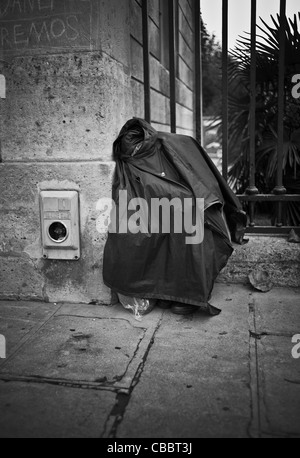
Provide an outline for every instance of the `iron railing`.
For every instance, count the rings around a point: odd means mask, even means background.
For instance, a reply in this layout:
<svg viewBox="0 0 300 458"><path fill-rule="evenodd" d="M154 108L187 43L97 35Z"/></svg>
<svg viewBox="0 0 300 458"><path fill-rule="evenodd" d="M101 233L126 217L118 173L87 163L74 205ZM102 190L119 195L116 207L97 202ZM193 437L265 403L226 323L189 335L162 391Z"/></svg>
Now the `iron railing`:
<svg viewBox="0 0 300 458"><path fill-rule="evenodd" d="M280 39L278 109L278 159L276 186L271 194L260 194L256 185L256 72L257 0L251 0L251 103L249 116L250 122L249 132L250 136L249 179L249 185L245 193L238 196L241 201L248 205L249 223L248 232L266 234L284 234L294 229L298 231L300 227L284 227L282 213L284 204L290 202L300 202L300 195L296 194L290 195L283 185L283 156L284 134L285 86L285 38L284 21L286 14L286 0L280 0L280 22L281 26ZM223 95L222 114L222 172L224 177L228 182L229 160L229 70L228 72L229 58L228 40L229 32L229 0L220 0L222 4L222 91ZM199 142L203 144L202 77L201 35L200 6L201 0L190 0L194 6L195 46L195 127L196 137ZM176 21L175 12L175 0L162 0L169 2L169 40L170 66L169 70L170 78L170 116L171 132L176 133L176 61L175 28ZM142 0L143 35L144 71L145 119L151 123L151 91L150 68L149 31L149 0ZM257 204L262 202L272 202L276 204L276 226L257 226L255 222L255 209Z"/></svg>
<svg viewBox="0 0 300 458"><path fill-rule="evenodd" d="M282 217L283 205L289 202L300 202L300 195L294 194L293 195L287 194L287 190L283 185L283 166L284 132L285 92L285 34L286 0L280 0L280 34L278 83L279 87L278 94L278 130L277 128L278 142L277 172L276 185L271 194L260 194L256 184L256 68L257 52L256 47L257 31L257 0L251 0L251 84L250 88L251 102L249 118L250 120L250 130L249 184L245 194L238 196L241 201L248 204L249 222L248 233L276 234L284 234L288 233L293 229L297 231L300 227L284 227ZM223 113L223 172L224 178L228 179L228 0L222 0L223 4ZM276 226L257 226L255 222L255 211L256 205L261 202L271 202L276 203Z"/></svg>

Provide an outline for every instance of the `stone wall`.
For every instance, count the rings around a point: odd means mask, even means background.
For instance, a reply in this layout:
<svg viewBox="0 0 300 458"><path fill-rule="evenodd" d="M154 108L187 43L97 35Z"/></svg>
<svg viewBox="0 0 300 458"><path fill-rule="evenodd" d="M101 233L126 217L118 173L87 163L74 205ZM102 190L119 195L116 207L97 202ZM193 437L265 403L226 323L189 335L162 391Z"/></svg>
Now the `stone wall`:
<svg viewBox="0 0 300 458"><path fill-rule="evenodd" d="M275 287L287 287L300 288L300 245L289 243L286 237L249 236L249 243L243 246L235 246L235 251L228 264L219 277L218 281L226 283L238 283L249 284L248 276L252 272L258 270L266 271L269 275L271 281Z"/></svg>
<svg viewBox="0 0 300 458"><path fill-rule="evenodd" d="M76 14L63 8L66 0L32 0L21 2L7 2L11 7L4 11L2 1L0 7L0 73L5 76L7 88L6 99L0 99L0 299L32 299L56 302L111 303L111 293L102 283L102 262L105 237L96 231L97 207L98 199L110 196L114 164L112 160L112 144L124 122L133 116L144 117L141 21L141 1L135 0L76 0ZM39 206L39 191L49 189L78 190L80 197L81 259L77 262L43 260L42 254ZM290 245L283 239L254 239L247 246L238 248L219 280L229 282L245 282L250 271L259 266L269 270L275 283L282 286L299 286L299 246ZM193 14L189 0L180 0L178 7L178 73L177 78L178 132L193 134ZM169 130L169 76L162 50L162 31L160 1L151 0L149 24L151 49L151 79L153 124L158 128Z"/></svg>
<svg viewBox="0 0 300 458"><path fill-rule="evenodd" d="M158 130L170 132L170 98L168 34L168 14L167 3L159 0L149 0L149 30L150 60L151 108L152 125ZM176 93L177 109L177 133L194 136L194 68L195 64L194 51L194 17L193 2L186 0L179 0L176 12L176 34L178 38L176 41L177 65ZM142 15L141 0L130 0L131 8L131 31L132 79L133 102L134 110L138 117L143 117L144 109L144 95L143 52Z"/></svg>
<svg viewBox="0 0 300 458"><path fill-rule="evenodd" d="M96 207L99 198L110 196L114 164L112 160L112 144L124 122L133 116L144 117L141 0L75 0L71 3L67 0L25 0L21 2L0 2L0 73L6 78L7 94L0 102L0 299L33 299L54 301L111 303L111 294L102 284L102 259L105 237L96 231L97 212ZM39 191L52 189L79 190L82 258L77 262L43 260L42 255L39 204ZM154 126L168 131L170 122L168 56L166 45L168 33L162 20L162 8L168 4L157 0L149 0L149 23L151 54L151 87L153 122ZM193 135L193 68L193 3L187 0L179 0L177 18L178 41L177 104L178 132Z"/></svg>
<svg viewBox="0 0 300 458"><path fill-rule="evenodd" d="M112 143L124 122L135 114L132 107L129 19L129 4L127 0L76 1L76 11L80 13L76 20L72 10L66 13L61 10L64 0L41 0L41 2L9 2L10 6L0 21L2 37L0 56L0 73L5 76L7 87L6 99L0 99L0 138L1 142L0 189L0 299L38 299L54 301L110 303L111 293L103 286L102 273L102 256L105 238L96 231L97 205L99 198L111 196L111 184L114 167L112 160ZM41 189L74 189L80 192L80 213L82 256L78 262L42 260L39 209L39 193ZM77 33L63 28L63 24L76 25Z"/></svg>

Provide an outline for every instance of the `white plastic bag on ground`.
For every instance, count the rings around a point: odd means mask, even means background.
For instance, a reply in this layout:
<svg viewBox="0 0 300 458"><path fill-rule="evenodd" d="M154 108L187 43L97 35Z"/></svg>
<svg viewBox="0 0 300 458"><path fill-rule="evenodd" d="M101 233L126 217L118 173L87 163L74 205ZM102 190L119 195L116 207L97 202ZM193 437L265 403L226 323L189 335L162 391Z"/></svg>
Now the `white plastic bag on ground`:
<svg viewBox="0 0 300 458"><path fill-rule="evenodd" d="M119 294L118 293L119 300L123 307L127 310L129 310L133 312L134 316L137 321L141 321L143 316L151 312L154 308L157 302L156 300L152 300L144 299L129 297Z"/></svg>

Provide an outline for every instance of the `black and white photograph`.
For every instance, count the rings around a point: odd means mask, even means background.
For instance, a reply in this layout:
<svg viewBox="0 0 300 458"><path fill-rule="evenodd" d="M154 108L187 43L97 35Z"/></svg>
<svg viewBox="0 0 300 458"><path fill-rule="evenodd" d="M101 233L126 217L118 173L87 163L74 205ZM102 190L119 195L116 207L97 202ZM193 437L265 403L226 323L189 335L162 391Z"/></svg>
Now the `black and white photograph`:
<svg viewBox="0 0 300 458"><path fill-rule="evenodd" d="M201 456L200 439L300 439L300 0L0 0L0 439L99 439L100 455L156 456L161 454Z"/></svg>

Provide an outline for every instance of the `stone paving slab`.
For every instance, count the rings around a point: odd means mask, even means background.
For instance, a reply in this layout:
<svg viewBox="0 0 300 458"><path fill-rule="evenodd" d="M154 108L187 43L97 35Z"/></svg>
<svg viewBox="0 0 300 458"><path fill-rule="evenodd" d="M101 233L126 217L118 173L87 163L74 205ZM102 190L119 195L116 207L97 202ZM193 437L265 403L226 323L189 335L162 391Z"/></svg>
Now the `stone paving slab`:
<svg viewBox="0 0 300 458"><path fill-rule="evenodd" d="M35 302L17 302L1 301L0 306L0 317L1 321L10 318L15 318L37 322L42 322L58 310L59 306L56 304L45 303Z"/></svg>
<svg viewBox="0 0 300 458"><path fill-rule="evenodd" d="M291 351L293 346L289 337L269 336L264 336L258 342L259 391L261 410L261 425L262 436L283 437L300 437L300 359L296 360L292 358Z"/></svg>
<svg viewBox="0 0 300 458"><path fill-rule="evenodd" d="M299 361L292 358L292 335L300 333L299 305L300 289L275 288L267 294L256 293L250 286L217 284L210 303L222 309L222 315L211 318L200 313L187 317L174 316L170 311L155 310L139 322L121 306L107 307L67 304L63 305L14 303L0 303L0 333L7 333L14 351L8 359L0 361L0 436L51 437L171 438L212 437L299 437L300 383Z"/></svg>
<svg viewBox="0 0 300 458"><path fill-rule="evenodd" d="M295 289L277 288L266 294L258 293L254 293L253 298L255 302L255 312L256 330L258 333L279 334L284 334L291 335L300 334L300 289Z"/></svg>
<svg viewBox="0 0 300 458"><path fill-rule="evenodd" d="M22 320L10 318L6 318L5 321L0 320L0 334L6 337L6 351L7 357L10 357L18 346L23 340L27 336L34 330L36 326L36 322L29 320ZM4 362L1 359L0 364Z"/></svg>
<svg viewBox="0 0 300 458"><path fill-rule="evenodd" d="M231 383L230 387L232 391L230 395L226 383L204 382L188 374L167 374L158 370L153 364L143 374L144 378L148 377L149 381L146 389L145 382L137 387L128 407L123 421L118 430L117 438L147 438L174 439L178 440L186 438L247 438L250 412L250 403L246 388L244 395L241 391L239 383ZM244 402L245 408L240 408Z"/></svg>
<svg viewBox="0 0 300 458"><path fill-rule="evenodd" d="M61 316L55 316L47 323L40 332L36 333L11 360L2 366L1 373L12 376L34 377L51 379L92 382L108 382L113 383L121 379L126 372L127 367L145 333L142 329L133 327L130 323L113 318L109 319L84 318Z"/></svg>
<svg viewBox="0 0 300 458"><path fill-rule="evenodd" d="M255 377L257 388L254 402L257 406L256 431L259 437L300 437L300 360L292 359L292 349L294 345L291 340L293 336L300 333L300 289L273 288L268 294L254 293L252 300L252 323L251 327L252 337L252 350L251 359L252 373L256 372Z"/></svg>
<svg viewBox="0 0 300 458"><path fill-rule="evenodd" d="M108 412L112 409L116 399L116 394L105 391L87 390L42 384L37 384L10 382L8 383L0 382L0 438L100 438L106 422Z"/></svg>
<svg viewBox="0 0 300 458"><path fill-rule="evenodd" d="M177 317L166 311L161 326L157 332L138 384L136 386L117 432L118 438L133 437L181 438L204 437L248 437L248 431L251 419L251 399L249 365L249 349L248 304L245 300L245 288L228 287L216 288L212 299L212 303L223 308L223 313L218 317L211 318L199 313L191 317Z"/></svg>
<svg viewBox="0 0 300 458"><path fill-rule="evenodd" d="M26 338L41 327L43 323L49 319L59 308L59 306L52 304L47 304L35 302L12 302L2 301L0 308L0 334L5 336L7 343L7 357L10 357L22 343L26 341ZM0 360L0 366L5 361Z"/></svg>

